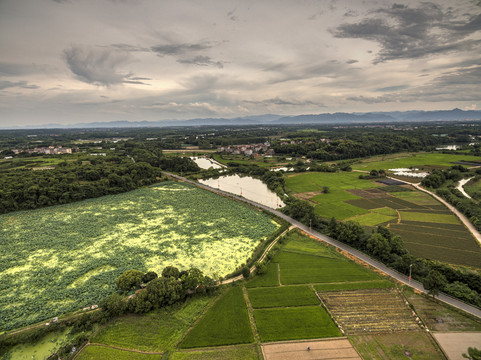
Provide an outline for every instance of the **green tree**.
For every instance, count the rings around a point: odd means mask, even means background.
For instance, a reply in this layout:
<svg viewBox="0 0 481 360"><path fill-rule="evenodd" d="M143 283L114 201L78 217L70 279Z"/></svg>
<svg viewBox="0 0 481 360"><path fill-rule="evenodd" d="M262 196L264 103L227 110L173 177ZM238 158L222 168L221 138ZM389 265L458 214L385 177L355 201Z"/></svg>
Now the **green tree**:
<svg viewBox="0 0 481 360"><path fill-rule="evenodd" d="M426 290L428 290L428 293L433 296L433 298L438 295L441 290L443 290L447 283L446 279L441 273L436 270L431 270L428 274L424 279L423 281L423 285Z"/></svg>
<svg viewBox="0 0 481 360"><path fill-rule="evenodd" d="M178 279L179 278L180 272L177 267L172 266L168 266L164 268L162 272L162 277L172 277L176 279Z"/></svg>
<svg viewBox="0 0 481 360"><path fill-rule="evenodd" d="M128 270L126 271L120 275L116 282L117 288L121 290L126 292L133 289L138 288L142 282L143 274L144 276L143 272L136 270Z"/></svg>
<svg viewBox="0 0 481 360"><path fill-rule="evenodd" d="M463 353L462 356L467 359L474 360L481 360L481 350L477 350L479 349L473 347L469 347L468 349L468 353Z"/></svg>
<svg viewBox="0 0 481 360"><path fill-rule="evenodd" d="M250 270L248 266L246 264L242 269L242 274L245 279L249 278L250 274Z"/></svg>
<svg viewBox="0 0 481 360"><path fill-rule="evenodd" d="M124 297L116 293L113 293L106 298L100 305L102 309L107 315L109 318L122 315L126 312L127 308L127 302L124 301Z"/></svg>
<svg viewBox="0 0 481 360"><path fill-rule="evenodd" d="M150 271L146 273L142 276L142 281L145 285L146 284L151 281L157 278L158 278L158 276L156 272Z"/></svg>

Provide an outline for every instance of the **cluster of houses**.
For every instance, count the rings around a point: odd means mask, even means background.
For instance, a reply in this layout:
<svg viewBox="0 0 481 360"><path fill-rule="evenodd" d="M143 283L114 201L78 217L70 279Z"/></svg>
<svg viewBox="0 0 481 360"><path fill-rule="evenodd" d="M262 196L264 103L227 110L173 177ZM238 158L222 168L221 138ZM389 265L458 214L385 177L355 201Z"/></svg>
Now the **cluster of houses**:
<svg viewBox="0 0 481 360"><path fill-rule="evenodd" d="M217 148L217 152L230 153L236 155L240 155L251 156L259 154L272 155L274 154L274 150L270 149L270 145L269 141L264 143L253 144L241 145L235 145L221 146Z"/></svg>
<svg viewBox="0 0 481 360"><path fill-rule="evenodd" d="M58 147L50 146L48 147L38 147L31 149L11 149L13 153L18 154L22 152L26 152L30 154L34 153L47 154L70 154L79 149L73 149L68 147L56 146Z"/></svg>

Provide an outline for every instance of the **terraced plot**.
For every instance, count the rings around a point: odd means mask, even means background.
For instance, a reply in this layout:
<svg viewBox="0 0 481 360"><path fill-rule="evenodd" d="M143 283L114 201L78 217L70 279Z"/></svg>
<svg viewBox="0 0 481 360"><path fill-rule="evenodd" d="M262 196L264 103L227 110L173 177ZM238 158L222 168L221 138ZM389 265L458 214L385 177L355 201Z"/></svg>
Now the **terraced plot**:
<svg viewBox="0 0 481 360"><path fill-rule="evenodd" d="M265 288L249 289L249 298L254 308L264 308L279 307L296 306L315 305L319 304L319 301L312 289L306 286L287 286L283 287Z"/></svg>
<svg viewBox="0 0 481 360"><path fill-rule="evenodd" d="M363 290L333 292L320 292L319 295L324 303L331 313L342 330L348 335L364 333L421 330L412 314L410 309L405 303L397 291L393 290L379 289L365 289Z"/></svg>

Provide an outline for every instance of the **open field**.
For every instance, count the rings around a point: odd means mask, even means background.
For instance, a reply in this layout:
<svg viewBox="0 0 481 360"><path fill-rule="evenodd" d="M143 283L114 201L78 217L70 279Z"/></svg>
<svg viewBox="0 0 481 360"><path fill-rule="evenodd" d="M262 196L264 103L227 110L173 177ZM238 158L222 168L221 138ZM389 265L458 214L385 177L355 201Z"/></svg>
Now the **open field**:
<svg viewBox="0 0 481 360"><path fill-rule="evenodd" d="M264 308L279 307L296 306L315 305L319 304L319 300L311 288L307 286L288 286L284 287L265 288L249 289L249 298L254 308Z"/></svg>
<svg viewBox="0 0 481 360"><path fill-rule="evenodd" d="M81 353L75 359L82 360L99 360L97 359L108 360L162 360L162 354L146 354L128 351L95 345L90 345L81 351Z"/></svg>
<svg viewBox="0 0 481 360"><path fill-rule="evenodd" d="M449 167L455 165L454 162L463 161L472 161L479 162L479 157L471 155L461 154L445 154L438 152L434 152L432 153L402 153L378 156L373 157L366 159L360 160L360 162L352 165L352 168L358 170L365 170L369 171L373 169L380 170L378 169L405 168L413 167L421 169L429 169L435 167Z"/></svg>
<svg viewBox="0 0 481 360"><path fill-rule="evenodd" d="M246 288L264 287L279 286L278 273L278 264L270 262L266 267L266 273L262 274L263 275L256 276L246 284Z"/></svg>
<svg viewBox="0 0 481 360"><path fill-rule="evenodd" d="M419 294L414 293L414 291L408 288L403 290L403 294L414 307L417 313L429 329L435 331L453 331L457 332L466 331L481 331L481 319L473 318L462 312L440 302Z"/></svg>
<svg viewBox="0 0 481 360"><path fill-rule="evenodd" d="M274 257L273 262L279 263L281 283L284 285L295 284L318 283L357 281L379 279L378 275L352 262L342 259L333 259L320 256L299 254L286 251L281 251Z"/></svg>
<svg viewBox="0 0 481 360"><path fill-rule="evenodd" d="M415 330L420 330L409 308L396 290L378 289L365 289L360 290L333 292L320 292L319 295L324 303L345 333L350 335L355 334L375 332L385 332Z"/></svg>
<svg viewBox="0 0 481 360"><path fill-rule="evenodd" d="M184 303L152 311L143 315L136 315L132 314L113 320L91 337L90 342L137 350L148 351L163 352L173 348L196 319L203 313L206 308L214 299L214 297L206 296L199 296L189 299Z"/></svg>
<svg viewBox="0 0 481 360"><path fill-rule="evenodd" d="M190 351L186 350L174 352L170 359L175 360L258 360L259 358L258 351L256 345L236 345L238 346L219 347L212 349L198 349Z"/></svg>
<svg viewBox="0 0 481 360"><path fill-rule="evenodd" d="M349 360L361 360L358 354L348 340L344 338L338 339L330 339L303 341L296 342L292 341L266 344L261 345L265 360L289 360L293 359L300 360L325 359ZM306 350L308 346L311 350Z"/></svg>
<svg viewBox="0 0 481 360"><path fill-rule="evenodd" d="M427 333L419 331L414 332L407 332L387 334L365 334L348 337L364 360L373 360L377 359L390 360L404 360L410 358L420 360L447 360L443 354L437 347Z"/></svg>
<svg viewBox="0 0 481 360"><path fill-rule="evenodd" d="M179 345L180 348L188 348L223 345L251 343L253 339L246 306L241 287L233 287L217 301L183 339Z"/></svg>
<svg viewBox="0 0 481 360"><path fill-rule="evenodd" d="M402 219L409 221L435 223L458 224L461 224L457 217L453 214L447 214L425 213L421 212L401 211L400 214Z"/></svg>
<svg viewBox="0 0 481 360"><path fill-rule="evenodd" d="M0 330L7 330L24 326L90 305L95 304L114 290L116 278L124 271L130 269L160 271L167 265L173 265L182 269L197 267L209 275L216 273L223 275L231 272L250 257L255 247L279 227L268 216L245 205L189 185L168 182L122 194L92 199L70 204L7 214L0 216L0 226L2 237L0 244L0 315L2 319Z"/></svg>
<svg viewBox="0 0 481 360"><path fill-rule="evenodd" d="M329 316L325 309L320 306L305 306L301 307L264 309L254 309L254 315L258 331L262 342L285 340L302 339L332 337L342 336L340 332Z"/></svg>
<svg viewBox="0 0 481 360"><path fill-rule="evenodd" d="M469 347L474 347L479 350L481 342L481 332L465 332L463 333L433 333L433 335L439 344L450 360L462 360L466 358L462 355L466 353Z"/></svg>

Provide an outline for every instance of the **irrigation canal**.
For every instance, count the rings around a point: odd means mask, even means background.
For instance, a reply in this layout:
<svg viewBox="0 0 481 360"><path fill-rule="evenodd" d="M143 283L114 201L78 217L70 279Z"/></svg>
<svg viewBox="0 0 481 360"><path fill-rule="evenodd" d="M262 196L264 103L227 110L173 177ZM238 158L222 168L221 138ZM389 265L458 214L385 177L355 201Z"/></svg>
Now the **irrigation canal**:
<svg viewBox="0 0 481 360"><path fill-rule="evenodd" d="M355 249L345 244L318 232L312 231L308 227L280 212L251 200L202 184L168 172L163 172L163 174L178 180L186 182L209 191L223 195L265 210L285 220L298 228L322 241L332 245L342 250L359 259L399 281L407 285L424 293L428 293L420 282L408 278L407 276L389 268L382 263ZM444 293L440 293L436 298L481 319L481 309L463 302Z"/></svg>

